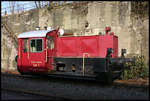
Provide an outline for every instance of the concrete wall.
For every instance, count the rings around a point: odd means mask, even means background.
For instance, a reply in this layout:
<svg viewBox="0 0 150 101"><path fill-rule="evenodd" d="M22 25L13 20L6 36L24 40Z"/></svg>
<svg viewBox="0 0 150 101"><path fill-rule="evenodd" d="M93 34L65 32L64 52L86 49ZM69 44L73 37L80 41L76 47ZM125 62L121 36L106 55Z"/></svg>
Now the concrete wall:
<svg viewBox="0 0 150 101"><path fill-rule="evenodd" d="M2 17L2 22L6 23L10 30L13 31L13 34L17 34L17 35L21 33L26 31L35 30L35 27L39 25L39 20L38 22L39 18L39 14L38 10L31 10L31 11L23 13L17 14L15 14L7 16Z"/></svg>
<svg viewBox="0 0 150 101"><path fill-rule="evenodd" d="M101 32L105 35L105 28L106 26L110 26L112 31L118 36L119 40L119 56L121 53L121 49L126 47L127 51L127 52L126 56L130 57L136 54L142 54L147 57L147 61L149 59L148 54L149 48L148 44L149 38L148 39L149 33L149 21L148 8L144 8L143 12L144 16L141 16L137 13L135 13L136 9L137 8L133 8L134 4L130 2L108 1L110 2L102 1L95 1L93 2L89 2L81 5L69 4L59 6L55 7L51 7L41 9L33 10L20 14L13 15L2 17L2 21L8 25L9 27L13 32L13 34L17 35L20 33L28 31L34 30L36 26L40 26L42 28L45 26L57 27L58 26L62 28L67 32L73 32L75 36L76 35L95 35ZM5 54L2 56L2 60L8 58L7 52L3 50L5 50L4 46L7 46L7 40L5 40L9 37L4 38L3 34L7 33L9 33L7 31L4 33L2 30L2 43L5 43L6 45L2 45L2 54ZM88 23L88 27L85 27L86 23ZM7 47L8 51L12 48ZM141 45L142 47L142 52L141 49ZM6 29L1 29L4 30Z"/></svg>
<svg viewBox="0 0 150 101"><path fill-rule="evenodd" d="M4 28L2 31L1 29L1 34L2 32L1 37L1 69L14 70L16 70L16 66L15 57L17 54L17 49L15 47L14 42L13 44L10 38L8 38L9 34Z"/></svg>
<svg viewBox="0 0 150 101"><path fill-rule="evenodd" d="M131 51L130 44L131 39L130 34L131 34L128 28L130 25L130 2L122 2L124 3L116 2L101 2L97 3L95 2L93 3L89 3L88 8L89 14L88 12L87 20L89 21L90 25L90 27L93 31L93 33L98 34L98 32L102 32L104 35L105 31L105 27L108 26L110 26L112 31L117 35L119 39L118 38L119 44L119 54L120 56L120 51L122 48L126 48L127 49L127 53L128 55Z"/></svg>
<svg viewBox="0 0 150 101"><path fill-rule="evenodd" d="M7 31L5 27L1 25L1 47L2 45L1 50L2 50L1 53L1 63L2 69L7 69L14 70L18 69L16 68L17 66L15 60L16 55L18 54L17 52L17 48L14 46L18 44L13 41L15 40L11 41L10 33L9 33L10 30L14 36L16 36L21 33L27 31L34 30L37 25L38 27L39 23L38 10L31 10L33 11L26 12L22 14L16 14L2 17L2 23L6 24L6 25L9 30L9 31L8 30Z"/></svg>
<svg viewBox="0 0 150 101"><path fill-rule="evenodd" d="M142 2L142 4L138 2L139 3L133 2L131 4L131 24L130 28L131 34L131 41L130 45L131 53L133 54L138 53L136 54L144 55L146 58L147 62L150 62L148 61L149 59L149 7L148 2ZM138 8L137 6L138 4Z"/></svg>
<svg viewBox="0 0 150 101"><path fill-rule="evenodd" d="M87 10L87 5L83 6L79 6L67 5L68 6L64 6L56 7L52 9L41 9L39 12L39 25L40 27L47 26L56 27L58 26L64 29L65 29L66 32L73 32L78 34L81 35L81 31L85 28L84 27L86 21L86 17L88 9Z"/></svg>

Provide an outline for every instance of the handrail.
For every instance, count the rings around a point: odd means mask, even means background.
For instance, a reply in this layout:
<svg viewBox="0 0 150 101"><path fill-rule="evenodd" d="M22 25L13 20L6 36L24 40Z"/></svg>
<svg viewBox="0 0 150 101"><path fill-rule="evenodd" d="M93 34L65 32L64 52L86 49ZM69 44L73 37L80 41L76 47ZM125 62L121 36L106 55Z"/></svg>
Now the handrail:
<svg viewBox="0 0 150 101"><path fill-rule="evenodd" d="M45 48L46 52L46 56L45 59L46 57L45 61L47 64L47 48Z"/></svg>
<svg viewBox="0 0 150 101"><path fill-rule="evenodd" d="M83 53L83 65L82 69L83 75L84 77L85 71L84 67L86 66L84 66L85 62L84 60L86 59L84 59L86 54L87 54L89 58L90 54L88 53Z"/></svg>
<svg viewBox="0 0 150 101"><path fill-rule="evenodd" d="M27 48L28 46L28 51L27 56L28 54L28 60L29 58L29 41L27 40L28 43Z"/></svg>
<svg viewBox="0 0 150 101"><path fill-rule="evenodd" d="M22 57L20 56L21 54L20 55L21 51L20 46L19 47L19 51L18 49L19 55L19 59Z"/></svg>

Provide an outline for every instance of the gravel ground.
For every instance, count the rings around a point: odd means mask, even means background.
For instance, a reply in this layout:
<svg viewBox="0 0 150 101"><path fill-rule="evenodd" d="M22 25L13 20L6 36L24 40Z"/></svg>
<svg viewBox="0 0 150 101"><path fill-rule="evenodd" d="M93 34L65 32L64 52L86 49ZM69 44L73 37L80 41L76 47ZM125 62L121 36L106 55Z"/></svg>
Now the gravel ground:
<svg viewBox="0 0 150 101"><path fill-rule="evenodd" d="M59 79L55 79L40 77L39 79L38 77L31 79L32 78L16 77L3 76L2 74L1 79L1 88L7 88L24 89L30 91L38 92L52 96L56 96L61 97L72 99L81 100L87 100L85 99L92 100L97 100L106 99L110 100L119 99L126 99L143 100L148 100L149 98L149 87L146 89L140 88L136 88L119 86L109 85L98 83L94 83L91 81L67 80Z"/></svg>

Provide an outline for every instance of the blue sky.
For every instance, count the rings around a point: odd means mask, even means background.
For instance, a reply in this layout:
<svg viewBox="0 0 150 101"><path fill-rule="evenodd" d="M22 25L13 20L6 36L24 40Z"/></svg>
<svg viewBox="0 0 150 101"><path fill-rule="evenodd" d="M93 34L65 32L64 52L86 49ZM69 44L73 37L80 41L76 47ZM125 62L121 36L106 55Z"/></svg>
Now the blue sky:
<svg viewBox="0 0 150 101"><path fill-rule="evenodd" d="M20 5L20 4L22 5L25 4L25 8L27 8L27 7L34 7L35 6L34 1L15 1L16 6L18 4ZM1 1L1 13L3 13L4 11L7 10L8 14L10 10L10 8L8 8L9 7L9 1ZM6 8L6 9L5 9Z"/></svg>
<svg viewBox="0 0 150 101"><path fill-rule="evenodd" d="M24 5L24 8L27 8L24 10L31 9L35 7L35 2L34 1L11 1L11 2L15 2L16 5L18 4L20 5L21 4L21 5ZM5 10L7 10L7 13L9 13L10 12L10 8L8 8L9 7L9 3L10 1L1 1L1 13L4 13ZM72 1L68 1L68 2L66 1L67 3ZM15 9L17 9L17 6L16 7ZM5 9L5 8L7 8ZM2 14L1 15L2 15Z"/></svg>
<svg viewBox="0 0 150 101"><path fill-rule="evenodd" d="M15 1L17 5L18 4L27 4L32 3L30 4L34 5L34 2L32 1ZM9 1L1 1L1 4L2 8L5 8L9 6Z"/></svg>

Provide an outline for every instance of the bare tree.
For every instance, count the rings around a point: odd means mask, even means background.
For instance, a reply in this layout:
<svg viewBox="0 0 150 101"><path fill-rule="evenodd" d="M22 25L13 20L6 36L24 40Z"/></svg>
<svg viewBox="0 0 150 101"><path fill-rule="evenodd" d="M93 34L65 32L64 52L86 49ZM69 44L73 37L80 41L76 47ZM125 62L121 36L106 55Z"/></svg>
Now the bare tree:
<svg viewBox="0 0 150 101"><path fill-rule="evenodd" d="M49 1L49 7L52 6L53 6L53 1Z"/></svg>
<svg viewBox="0 0 150 101"><path fill-rule="evenodd" d="M41 3L42 2L38 1L39 8L41 8Z"/></svg>
<svg viewBox="0 0 150 101"><path fill-rule="evenodd" d="M35 0L35 5L37 9L38 7L37 2Z"/></svg>
<svg viewBox="0 0 150 101"><path fill-rule="evenodd" d="M19 14L20 10L20 6L21 5L17 4L17 11Z"/></svg>
<svg viewBox="0 0 150 101"><path fill-rule="evenodd" d="M41 8L41 1L35 1L35 4L36 8Z"/></svg>
<svg viewBox="0 0 150 101"><path fill-rule="evenodd" d="M14 1L9 1L9 5L11 13L14 14L15 6L16 2Z"/></svg>

